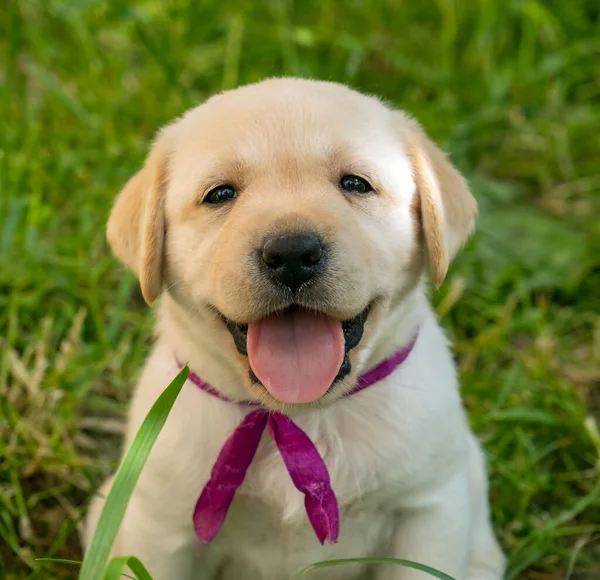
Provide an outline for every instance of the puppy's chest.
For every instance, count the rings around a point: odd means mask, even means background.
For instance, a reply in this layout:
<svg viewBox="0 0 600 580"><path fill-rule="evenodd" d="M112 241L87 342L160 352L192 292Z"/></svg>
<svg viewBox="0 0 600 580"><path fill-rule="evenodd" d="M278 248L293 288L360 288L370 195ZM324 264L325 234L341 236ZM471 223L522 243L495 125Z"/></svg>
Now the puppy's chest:
<svg viewBox="0 0 600 580"><path fill-rule="evenodd" d="M227 558L234 558L256 570L255 577L274 578L288 577L306 564L322 559L368 556L378 552L390 540L394 515L386 504L386 497L381 491L388 479L378 475L376 466L361 456L364 450L356 449L352 452L338 441L327 441L317 437L316 444L328 467L332 486L338 501L340 513L340 539L336 545L320 545L310 524L304 502L304 495L296 489L274 443L265 438L245 479L235 498L219 536L215 540L216 554L227 554ZM347 574L342 578L351 578Z"/></svg>
<svg viewBox="0 0 600 580"><path fill-rule="evenodd" d="M238 580L249 578L272 580L291 577L306 565L322 560L355 557L367 557L381 552L390 542L394 525L394 514L380 509L365 509L356 505L340 509L340 536L336 545L325 542L322 546L316 537L305 512L299 508L282 519L281 507L275 505L272 499L239 494L234 501L223 527L211 546L210 554L217 563L227 560L235 572L225 578ZM361 569L349 574L345 570L343 575L331 575L327 577L348 580L358 578L362 580L367 578L366 570ZM239 575L240 570L253 570L250 574Z"/></svg>
<svg viewBox="0 0 600 580"><path fill-rule="evenodd" d="M402 478L402 469L397 461L392 461L393 452L386 445L380 446L375 442L362 440L357 436L352 437L340 430L330 429L320 433L309 426L306 434L311 434L316 450L325 462L333 491L337 498L340 512L351 514L365 510L370 512L386 507L387 495L384 490L395 487ZM281 454L273 441L264 437L242 487L239 491L241 508L242 500L246 509L262 509L259 505L266 506L279 513L279 519L292 524L306 521L304 496L295 486ZM309 483L313 474L309 468L303 475Z"/></svg>

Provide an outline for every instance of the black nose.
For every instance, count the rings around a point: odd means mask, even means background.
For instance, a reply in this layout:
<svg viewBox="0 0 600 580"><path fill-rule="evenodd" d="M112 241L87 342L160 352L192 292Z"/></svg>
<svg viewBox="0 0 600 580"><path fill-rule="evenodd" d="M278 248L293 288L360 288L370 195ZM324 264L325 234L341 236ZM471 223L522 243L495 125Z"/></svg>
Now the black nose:
<svg viewBox="0 0 600 580"><path fill-rule="evenodd" d="M325 257L325 250L320 237L312 233L301 233L292 235L269 237L264 243L261 254L263 262L267 267L270 275L277 281L294 291L309 280L322 269Z"/></svg>

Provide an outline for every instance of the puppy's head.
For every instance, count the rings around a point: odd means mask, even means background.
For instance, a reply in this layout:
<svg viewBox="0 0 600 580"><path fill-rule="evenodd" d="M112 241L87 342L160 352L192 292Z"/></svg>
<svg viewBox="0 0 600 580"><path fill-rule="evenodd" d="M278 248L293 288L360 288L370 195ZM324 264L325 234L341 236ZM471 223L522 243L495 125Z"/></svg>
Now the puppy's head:
<svg viewBox="0 0 600 580"><path fill-rule="evenodd" d="M129 181L117 199L108 224L108 237L115 254L138 275L145 299L152 304L165 288L182 308L191 314L205 309L217 313L214 323L230 331L214 334L235 356L249 393L274 409L286 404L332 400L351 387L356 379L355 361L368 336L420 279L425 263L436 286L443 281L450 261L472 229L477 207L464 179L414 121L374 99L333 83L284 79L270 80L215 96L160 132L143 168Z"/></svg>

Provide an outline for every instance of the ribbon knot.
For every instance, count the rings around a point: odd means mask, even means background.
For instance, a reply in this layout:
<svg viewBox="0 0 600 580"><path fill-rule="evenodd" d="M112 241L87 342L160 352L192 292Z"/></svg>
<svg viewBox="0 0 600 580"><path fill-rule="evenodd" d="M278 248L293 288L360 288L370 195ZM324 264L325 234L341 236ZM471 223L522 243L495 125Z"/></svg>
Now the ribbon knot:
<svg viewBox="0 0 600 580"><path fill-rule="evenodd" d="M213 539L221 528L237 490L241 485L256 453L265 428L277 447L294 485L305 497L305 508L310 522L319 541L333 543L337 542L339 534L339 510L336 496L332 488L329 474L324 461L311 439L288 415L259 408L249 412L225 442L212 469L210 478L202 491L194 509L193 520L195 532L201 541L207 543ZM349 396L359 392L388 376L408 357L416 341L417 333L411 342L405 347L360 377L355 388L344 396ZM191 372L188 378L203 391L224 401L249 406L257 406L251 401L236 402L227 398Z"/></svg>

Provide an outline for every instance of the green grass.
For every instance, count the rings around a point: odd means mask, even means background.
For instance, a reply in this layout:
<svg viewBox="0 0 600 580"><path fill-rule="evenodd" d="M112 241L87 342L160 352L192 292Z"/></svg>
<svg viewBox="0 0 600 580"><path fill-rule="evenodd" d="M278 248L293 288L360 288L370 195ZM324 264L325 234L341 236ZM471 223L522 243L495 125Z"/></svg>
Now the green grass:
<svg viewBox="0 0 600 580"><path fill-rule="evenodd" d="M600 435L600 251L600 8L596 0L348 1L169 0L152 2L5 0L0 15L0 578L76 578L76 567L35 561L36 556L81 559L76 529L91 494L115 465L126 403L148 347L152 321L133 279L111 258L104 242L103 228L113 196L141 163L155 129L216 91L269 76L287 74L337 80L381 96L416 115L471 179L481 207L479 229L434 299L458 353L465 400L474 427L489 453L494 520L498 534L511 559L509 578L591 580L600 577Z"/></svg>

